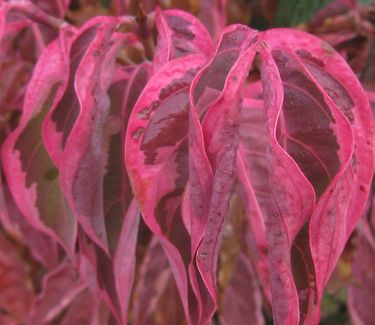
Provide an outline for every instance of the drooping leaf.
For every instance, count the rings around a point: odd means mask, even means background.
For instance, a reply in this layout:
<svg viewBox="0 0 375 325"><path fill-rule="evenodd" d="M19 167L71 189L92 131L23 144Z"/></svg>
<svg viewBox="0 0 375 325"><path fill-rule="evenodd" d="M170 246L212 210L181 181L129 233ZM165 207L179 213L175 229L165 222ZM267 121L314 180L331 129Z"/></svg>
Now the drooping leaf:
<svg viewBox="0 0 375 325"><path fill-rule="evenodd" d="M76 235L76 221L67 205L65 198L60 188L58 171L50 159L43 145L42 138L42 123L45 116L54 101L62 75L64 74L63 51L60 47L58 42L53 42L44 52L34 72L33 77L28 86L22 117L19 127L5 140L2 152L3 166L7 182L18 207L29 223L36 228L50 235L63 245L67 252L72 256Z"/></svg>
<svg viewBox="0 0 375 325"><path fill-rule="evenodd" d="M282 96L273 93L282 87L263 83L264 95L264 106L259 108L249 107L243 107L244 124L241 131L239 158L242 166L240 170L240 178L246 191L249 195L247 205L247 210L256 214L254 218L264 220L266 227L269 253L270 273L270 279L274 320L276 324L286 322L292 324L297 324L299 317L299 311L291 307L297 305L298 301L292 273L290 253L294 238L311 213L314 202L314 194L311 186L299 170L295 162L282 149L276 138L277 117L280 113ZM262 52L262 61L261 74L262 80L278 80L271 74L274 73L277 77L276 66L272 67L272 62L268 52ZM244 109L252 109L253 112L246 113ZM256 128L250 126L254 125L256 120ZM262 222L258 225L262 228Z"/></svg>
<svg viewBox="0 0 375 325"><path fill-rule="evenodd" d="M162 11L157 8L155 17L158 34L157 48L156 46L153 62L154 69L156 70L170 60L191 54L200 53L206 56L211 55L212 45L211 38L206 29L198 19L188 13L178 10L168 10Z"/></svg>
<svg viewBox="0 0 375 325"><path fill-rule="evenodd" d="M261 325L265 323L261 311L261 297L259 289L255 279L255 275L247 255L241 252L236 262L230 285L224 292L223 307L220 318L221 324L226 325L234 324L243 325L250 323L255 325L257 324Z"/></svg>
<svg viewBox="0 0 375 325"><path fill-rule="evenodd" d="M50 156L54 163L59 166L62 154L68 138L76 120L80 110L77 94L74 86L77 70L89 47L92 45L99 47L105 37L109 37L108 33L111 33L109 26L103 27L104 22L102 18L98 18L89 21L76 32L71 40L65 44L66 52L64 63L65 67L61 76L62 80L62 86L63 91L59 94L59 98L46 116L43 126L43 140ZM101 29L103 33L96 33Z"/></svg>
<svg viewBox="0 0 375 325"><path fill-rule="evenodd" d="M85 289L85 290L79 293L71 303L68 308L61 322L61 325L83 324L92 325L100 324L100 302L93 294L89 289Z"/></svg>
<svg viewBox="0 0 375 325"><path fill-rule="evenodd" d="M201 306L201 323L205 323L211 319L216 308L216 281L217 261L223 225L227 214L236 170L236 159L238 144L238 132L242 83L246 78L251 65L256 53L256 47L252 46L256 40L256 32L244 26L234 25L224 29L217 46L214 55L207 64L197 75L191 87L190 96L193 106L190 119L191 123L190 139L190 187L192 252L197 258L191 268L197 267L197 272L208 290L210 298L200 299L206 301ZM196 292L201 291L198 278L193 283ZM199 127L199 116L204 115L202 128Z"/></svg>
<svg viewBox="0 0 375 325"><path fill-rule="evenodd" d="M240 141L237 159L237 166L239 182L238 189L239 196L246 212L249 224L248 233L246 237L254 266L256 272L263 287L263 291L269 302L271 302L271 297L269 273L268 242L265 221L261 208L262 204L257 202L258 199L261 202L267 200L266 193L261 193L264 186L267 162L266 161L266 150L268 146L268 137L265 122L264 102L262 100L245 97L241 112L239 131L240 135ZM254 89L259 88L259 93L254 95L264 95L260 83L254 83L245 88L244 94L249 96Z"/></svg>
<svg viewBox="0 0 375 325"><path fill-rule="evenodd" d="M35 5L42 9L44 11L50 14L55 15L61 18L63 18L67 11L69 7L71 0L34 0Z"/></svg>
<svg viewBox="0 0 375 325"><path fill-rule="evenodd" d="M77 69L74 81L75 90L78 102L75 113L74 120L70 130L66 134L66 140L59 165L59 169L61 173L61 184L68 201L84 230L89 236L93 240L106 251L108 251L108 243L104 215L104 198L103 185L109 151L111 137L119 133L122 129L121 120L121 107L113 107L114 110L119 110L114 116L110 117L110 102L107 92L112 80L117 52L123 41L135 41L132 34L126 35L111 45L110 41L114 26L114 22L110 19L105 25L103 21L95 34L95 41L86 51ZM63 109L68 109L64 105Z"/></svg>
<svg viewBox="0 0 375 325"><path fill-rule="evenodd" d="M204 55L194 55L180 58L164 65L156 72L147 84L137 102L130 117L125 146L125 159L135 196L139 203L144 220L161 242L171 264L187 318L189 317L189 309L188 296L189 286L187 272L187 267L191 261L190 250L190 238L181 215L181 197L185 189L188 175L188 146L189 86L197 70L204 62Z"/></svg>
<svg viewBox="0 0 375 325"><path fill-rule="evenodd" d="M30 280L26 263L22 259L21 253L18 247L5 238L4 234L1 232L0 237L0 305L3 316L9 316L10 319L17 324L26 322L28 313L35 298L32 286L30 284Z"/></svg>
<svg viewBox="0 0 375 325"><path fill-rule="evenodd" d="M215 0L217 1L209 0L200 0L199 3L199 10L198 17L206 27L210 34L212 38L216 41L227 24L227 12L228 0Z"/></svg>
<svg viewBox="0 0 375 325"><path fill-rule="evenodd" d="M220 249L218 281L219 287L219 311L220 323L224 325L235 324L244 325L249 323L254 324L264 324L264 318L262 312L262 297L258 281L253 267L254 263L249 254L249 242L246 238L249 233L248 220L243 207L238 197L235 193L231 198L231 202L227 220L224 226L223 237L223 241Z"/></svg>
<svg viewBox="0 0 375 325"><path fill-rule="evenodd" d="M55 267L58 262L58 243L49 236L31 226L25 219L25 217L21 214L8 189L5 184L1 184L0 189L0 218L1 224L7 234L8 234L28 247L33 257L48 269Z"/></svg>
<svg viewBox="0 0 375 325"><path fill-rule="evenodd" d="M350 92L352 99L348 102L346 97L336 96L349 88L333 81L339 76L337 68L355 85L355 79L350 71L325 44L305 34L290 33L286 30L274 30L263 33L266 46L261 48L261 75L264 92L264 129L268 129L270 148L252 146L250 137L244 143L250 150L243 160L259 207L266 221L269 248L272 298L275 322L315 322L319 319L321 295L328 278L348 237L342 231L350 233L357 214L353 208L363 211L364 203L363 199L367 196L372 170L368 165L353 172L351 161L353 155L353 141L359 141L360 151L354 151L355 158L364 159L364 147L371 154L371 140L363 141L355 126L355 137L347 120L351 120L351 107L362 107L362 116L369 114L368 106L359 86L356 92ZM315 71L304 60L324 66L324 77ZM359 117L367 135L371 135L371 126ZM358 189L357 179L362 181L362 195ZM298 300L299 311L288 306L297 305ZM356 178L352 176L358 171L362 176ZM332 221L339 217L344 219L338 222ZM341 213L350 208L350 214ZM339 82L346 84L342 77ZM367 161L373 158L366 156ZM293 220L287 217L293 215Z"/></svg>
<svg viewBox="0 0 375 325"><path fill-rule="evenodd" d="M371 323L372 312L375 305L373 297L371 294L375 285L375 269L374 265L375 247L375 222L374 198L372 192L372 197L370 197L367 212L363 217L359 226L354 236L355 253L352 262L352 277L350 285L348 289L348 299L347 301L350 314L353 324L357 325Z"/></svg>
<svg viewBox="0 0 375 325"><path fill-rule="evenodd" d="M312 36L293 31L290 35L290 42L302 63L310 74L335 105L332 107L339 110L350 124L352 130L354 143L353 152L349 155L350 162L342 173L338 172L338 176L330 182L330 193L325 193L320 197L310 223L310 244L316 272L318 292L320 296L338 260L347 240L364 211L369 191L374 168L372 114L363 89L344 60L328 46ZM348 134L338 142L341 148L350 147L350 135ZM342 124L333 108L332 112L335 116L335 122L338 127ZM303 34L304 40L300 40Z"/></svg>
<svg viewBox="0 0 375 325"><path fill-rule="evenodd" d="M149 78L151 74L151 66L147 63L125 69L117 68L112 81L111 85L108 90L108 94L110 101L110 111L106 122L103 127L104 130L112 129L108 147L107 167L103 180L103 195L104 215L107 235L109 242L109 248L112 253L116 251L124 218L131 203L133 195L126 169L123 156L125 137L129 116L138 97Z"/></svg>
<svg viewBox="0 0 375 325"><path fill-rule="evenodd" d="M130 43L135 41L132 34L109 50L102 62L98 61L94 67L97 71L93 75L90 86L92 91L87 96L82 95L86 90L82 87L81 100L81 110L76 122L76 128L72 129L73 139L68 141L62 157L62 166L71 166L65 171L76 189L76 203L80 200L86 201L86 206L94 211L96 215L88 213L87 216L91 218L96 217L93 223L98 222L102 223L101 229L109 242L108 253L99 244L95 249L98 283L104 298L119 321L126 323L128 303L132 286L132 271L134 267L134 252L138 227L138 212L132 201L132 193L123 159L124 137L130 113L137 98L148 78L150 67L146 64L123 70L119 67L110 68L114 62L118 48L124 41ZM85 57L82 62L82 67L77 70L76 84L85 83ZM91 60L93 51L99 50L91 46L86 59ZM77 173L82 179L75 179L74 174L74 165L78 166ZM82 150L82 155L76 155L73 159L71 153ZM92 174L93 169L97 167L97 173ZM92 162L93 168L86 168ZM92 201L88 200L87 196L92 197ZM84 227L85 231L90 235L89 231ZM122 274L125 267L126 273ZM92 206L93 201L96 205Z"/></svg>
<svg viewBox="0 0 375 325"><path fill-rule="evenodd" d="M31 73L37 59L47 44L57 37L57 28L61 25L56 18L50 17L35 6L30 2L26 1L22 3L18 2L3 2L0 4L0 69L1 73L0 78L0 93L1 115L8 113L14 110L21 110L25 93L25 86L31 77Z"/></svg>
<svg viewBox="0 0 375 325"><path fill-rule="evenodd" d="M114 265L114 271L117 291L119 296L120 306L122 313L122 319L126 322L128 318L128 310L134 275L135 261L135 252L138 230L140 215L137 203L134 198L124 219L121 233L113 263Z"/></svg>
<svg viewBox="0 0 375 325"><path fill-rule="evenodd" d="M60 265L55 269L48 273L44 278L42 287L42 291L36 299L29 316L28 322L31 324L47 324L60 314L77 296L81 292L84 290L85 286L73 266L65 262Z"/></svg>
<svg viewBox="0 0 375 325"><path fill-rule="evenodd" d="M138 285L135 290L134 309L134 316L133 323L141 325L185 324L185 320L182 306L178 296L178 292L174 283L172 273L168 263L168 260L158 240L154 237L150 243L144 260L141 266Z"/></svg>

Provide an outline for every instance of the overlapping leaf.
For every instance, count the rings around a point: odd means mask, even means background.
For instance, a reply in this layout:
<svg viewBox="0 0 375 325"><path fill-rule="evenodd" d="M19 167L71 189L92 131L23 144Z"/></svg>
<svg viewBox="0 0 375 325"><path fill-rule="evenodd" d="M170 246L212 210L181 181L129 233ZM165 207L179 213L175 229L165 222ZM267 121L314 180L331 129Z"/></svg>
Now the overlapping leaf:
<svg viewBox="0 0 375 325"><path fill-rule="evenodd" d="M0 219L5 232L27 246L33 257L48 269L55 267L58 262L58 243L49 236L36 229L27 222L19 210L10 193L5 184L1 184L0 191Z"/></svg>
<svg viewBox="0 0 375 325"><path fill-rule="evenodd" d="M44 279L42 292L40 294L36 299L28 320L32 324L47 324L60 314L77 296L81 292L83 291L85 287L76 270L68 263L63 263L49 273Z"/></svg>
<svg viewBox="0 0 375 325"><path fill-rule="evenodd" d="M66 201L59 184L59 173L47 154L42 142L41 126L44 118L56 95L61 78L64 73L63 52L58 42L53 42L45 51L35 69L32 80L28 86L22 118L18 127L5 141L2 152L3 166L11 192L19 208L30 224L53 237L64 246L68 253L72 256L76 235L76 221L67 205Z"/></svg>
<svg viewBox="0 0 375 325"><path fill-rule="evenodd" d="M211 55L212 47L212 41L206 29L198 19L189 14L179 10L156 10L156 25L158 32L158 39L153 60L154 69L157 69L165 63L173 59L196 53L201 53L207 56Z"/></svg>
<svg viewBox="0 0 375 325"><path fill-rule="evenodd" d="M30 79L32 70L36 61L48 43L50 43L57 35L57 28L62 24L60 20L49 16L28 1L22 2L4 2L0 3L0 69L1 73L0 82L0 99L2 119L10 119L14 110L21 110L25 91L25 85Z"/></svg>
<svg viewBox="0 0 375 325"><path fill-rule="evenodd" d="M188 292L187 267L191 260L190 251L190 238L181 215L181 200L186 184L188 176L188 144L187 139L188 133L189 99L188 95L190 83L197 70L204 62L204 57L200 55L194 55L180 58L162 66L146 85L131 114L126 139L126 162L135 195L140 205L145 222L159 238L165 250L171 264L187 317L189 313L188 306ZM188 64L189 69L185 69Z"/></svg>
<svg viewBox="0 0 375 325"><path fill-rule="evenodd" d="M74 82L79 103L79 111L61 157L60 169L64 177L62 184L75 209L85 232L99 245L95 248L98 282L105 299L109 304L120 322L125 322L132 283L132 271L134 267L134 252L137 235L139 215L134 201L131 205L132 193L123 161L124 136L130 112L139 94L148 78L149 65L145 64L127 69L122 69L114 65L119 46L126 42L131 44L137 42L132 34L121 37L109 48L107 54L103 49L103 41L110 47L108 34L106 39L102 39L89 47L77 69ZM92 71L88 72L87 66L91 67ZM114 260L106 255L112 255Z"/></svg>
<svg viewBox="0 0 375 325"><path fill-rule="evenodd" d="M182 306L176 288L171 270L169 266L168 260L158 240L154 237L149 244L148 249L140 270L140 280L135 290L134 298L134 316L133 323L140 325L147 325L151 324L155 325L172 324L185 324L185 319Z"/></svg>
<svg viewBox="0 0 375 325"><path fill-rule="evenodd" d="M343 160L341 170L331 182L329 188L331 192L322 194L317 202L317 206L311 218L310 229L310 244L316 272L318 293L321 293L328 280L349 236L353 230L364 210L370 187L374 167L373 152L373 131L371 111L362 88L345 62L333 50L316 38L305 36L302 42L300 32L290 32L290 43L294 46L294 50L297 54L309 73L329 97L335 105L332 110L335 117L335 123L345 125L338 118L339 114L335 113L336 108L340 110L350 124L353 135L354 147L349 156L350 162L346 167ZM347 146L351 148L349 132L345 132L343 138L338 142L341 148Z"/></svg>
<svg viewBox="0 0 375 325"><path fill-rule="evenodd" d="M258 281L255 273L253 259L249 256L251 245L251 241L247 240L250 234L249 229L249 221L246 216L245 210L238 197L235 193L232 197L227 220L224 226L223 237L223 241L220 250L220 256L219 258L220 268L218 272L219 310L220 323L227 325L232 324L236 324L240 325L250 323L256 325L264 324L264 318L262 314L262 297Z"/></svg>
<svg viewBox="0 0 375 325"><path fill-rule="evenodd" d="M216 281L217 261L222 229L229 205L236 167L236 157L238 145L238 131L242 83L246 79L248 72L256 53L256 49L253 45L257 33L244 26L234 24L223 31L214 55L206 66L202 69L194 80L191 88L190 97L193 106L190 119L191 123L190 140L190 190L192 254L196 255L196 268L209 292L211 302L206 302L201 307L201 315L202 323L207 322L212 317L216 307ZM196 292L199 292L199 279L193 282ZM204 114L204 120L200 128L199 117ZM213 71L217 72L213 78Z"/></svg>
<svg viewBox="0 0 375 325"><path fill-rule="evenodd" d="M23 261L18 247L12 243L1 232L0 239L0 267L1 271L0 278L0 305L4 318L9 315L9 325L13 320L14 324L25 323L32 304L35 298L33 289L29 284L30 279L27 264Z"/></svg>
<svg viewBox="0 0 375 325"><path fill-rule="evenodd" d="M322 290L352 229L353 220L359 216L352 210L347 215L343 212L352 204L356 206L360 214L364 207L364 199L368 192L368 186L372 171L371 163L362 169L361 174L363 196L353 194L357 177L353 181L351 165L353 141L364 149L364 140L357 134L354 138L349 123L352 106L361 108L363 115L369 114L368 106L365 100L359 100L354 91L349 102L346 97L338 97L337 91L348 95L349 87L340 85L336 78L345 85L349 84L337 75L337 66L341 67L340 72L345 71L345 78L355 84L355 79L349 70L326 45L306 35L296 35L293 40L280 37L287 34L287 30L273 30L265 33L264 40L271 49L264 46L261 50L261 74L263 83L265 112L257 124L263 123L263 130L269 129L269 134L264 134L264 138L269 140L270 147L262 145L247 131L243 143L243 165L247 171L257 202L253 202L253 211L262 211L266 222L271 270L271 288L275 322L297 323L300 319L306 322L316 322L320 315L319 308ZM325 68L328 73L317 75L312 69L322 61L333 68ZM288 307L285 301L290 301L291 305L299 303L300 311ZM310 46L309 52L304 50L311 44L315 45L314 49L321 49L320 54L315 54ZM371 128L368 123L363 126L371 135ZM334 226L336 218L345 218ZM302 60L310 58L308 65ZM366 161L372 161L371 157L366 156ZM324 242L320 239L326 235ZM294 45L296 50L289 49ZM353 153L357 157L358 151ZM294 39L298 45L293 44Z"/></svg>
<svg viewBox="0 0 375 325"><path fill-rule="evenodd" d="M216 313L218 290L222 301L219 317L223 323L262 323L258 285L254 280L255 272L260 279L266 309L272 304L275 324L318 324L323 291L347 240L364 209L374 168L373 133L370 110L364 92L344 61L326 44L307 34L285 29L257 32L241 24L225 28L214 50L209 34L199 20L184 12L176 10L156 11L155 15L132 17L97 17L76 28L61 21L70 1L1 2L0 13L1 69L12 76L1 79L1 135L10 135L2 146L2 165L6 178L0 193L2 229L21 245L31 245L28 251L47 269L53 268L66 251L70 260L44 277L43 288L31 312L28 304L16 318L17 311L2 301L5 322L24 321L28 313L29 323L120 323L161 324L207 325ZM247 225L237 243L218 257L222 234L234 229L231 223L225 224L235 184L239 199L235 210ZM220 6L209 11L206 0L199 9L214 36L225 22L225 1L216 1ZM144 227L138 238L140 213L154 236L139 272L135 268L136 242L143 239ZM362 304L364 291L352 286L350 307L356 321L367 322L366 308ZM39 60L28 88L19 125L13 109L19 109L24 93L21 79L29 74L38 55ZM372 226L362 222L361 233L364 261L374 242ZM362 284L371 284L371 276L364 275L357 259L354 273ZM218 264L228 277L223 288L217 288ZM131 312L129 308L134 274L139 275ZM116 1L115 6L120 14L132 3ZM22 268L20 262L14 273L19 277ZM134 64L133 48L139 53ZM65 252L57 248L57 242L65 248ZM22 270L21 279L29 278Z"/></svg>
<svg viewBox="0 0 375 325"><path fill-rule="evenodd" d="M370 324L372 320L373 311L375 307L375 302L372 293L375 287L374 257L375 251L374 247L363 234L358 234L356 244L357 253L353 261L353 284L349 287L348 294L348 305L353 324L358 325Z"/></svg>

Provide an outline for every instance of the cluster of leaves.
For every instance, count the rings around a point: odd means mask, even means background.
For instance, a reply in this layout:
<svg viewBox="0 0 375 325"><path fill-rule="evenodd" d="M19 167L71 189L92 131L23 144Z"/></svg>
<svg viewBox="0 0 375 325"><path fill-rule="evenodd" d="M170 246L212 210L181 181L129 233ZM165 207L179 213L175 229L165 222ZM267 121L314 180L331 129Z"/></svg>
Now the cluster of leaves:
<svg viewBox="0 0 375 325"><path fill-rule="evenodd" d="M208 11L210 1L204 1L197 15L204 18L207 28L194 16L184 11L158 9L146 15L142 10L136 17L124 15L132 2L115 1L113 16L95 16L79 27L64 20L71 1L24 1L0 2L1 165L0 214L2 226L0 237L0 263L3 274L0 279L0 323L5 324L173 324L206 325L218 318L221 324L264 324L262 309L272 313L274 324L318 324L324 290L349 237L365 211L374 169L374 137L371 111L365 91L345 60L327 43L307 33L290 29L273 29L262 32L237 24L223 28L225 1L218 1L212 12ZM364 260L372 262L371 252L375 249L373 212L371 206L369 216L363 223L363 256L356 255L355 270L369 291L374 282L362 273ZM371 308L358 303L368 294L361 287L351 286L349 298L353 318L359 323L370 316Z"/></svg>

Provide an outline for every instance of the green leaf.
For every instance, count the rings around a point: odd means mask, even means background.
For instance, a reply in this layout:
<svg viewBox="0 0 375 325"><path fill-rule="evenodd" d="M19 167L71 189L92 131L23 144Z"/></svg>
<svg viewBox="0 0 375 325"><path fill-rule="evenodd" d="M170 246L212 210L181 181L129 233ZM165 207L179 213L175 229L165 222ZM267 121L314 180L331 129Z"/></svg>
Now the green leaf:
<svg viewBox="0 0 375 325"><path fill-rule="evenodd" d="M276 24L279 26L293 26L310 20L317 11L323 7L331 2L331 0L280 0L276 17Z"/></svg>
<svg viewBox="0 0 375 325"><path fill-rule="evenodd" d="M101 6L105 8L109 8L111 5L112 4L112 0L100 0L100 2Z"/></svg>
<svg viewBox="0 0 375 325"><path fill-rule="evenodd" d="M359 0L360 4L363 5L374 3L374 0Z"/></svg>

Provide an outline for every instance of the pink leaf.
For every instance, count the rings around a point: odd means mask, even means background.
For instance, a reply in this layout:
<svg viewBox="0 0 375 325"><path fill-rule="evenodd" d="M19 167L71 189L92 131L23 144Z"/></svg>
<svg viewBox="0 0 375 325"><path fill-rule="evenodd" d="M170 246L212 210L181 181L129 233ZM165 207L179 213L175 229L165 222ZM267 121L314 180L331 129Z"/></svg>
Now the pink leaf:
<svg viewBox="0 0 375 325"><path fill-rule="evenodd" d="M339 109L351 126L354 138L354 148L347 158L341 160L341 172L339 171L324 194L320 197L310 223L310 245L317 279L318 299L321 298L322 291L327 282L350 235L364 211L369 191L374 168L373 139L373 131L371 110L362 87L344 60L327 45L318 39L299 32L294 31L289 33L289 41L302 64L334 104L332 111L335 116L337 126L344 125L335 110ZM342 149L346 146L351 150L349 134L338 141ZM350 159L350 164L345 164L346 159Z"/></svg>
<svg viewBox="0 0 375 325"><path fill-rule="evenodd" d="M61 93L54 105L47 115L43 127L43 140L50 156L54 163L59 166L62 154L69 136L79 113L80 107L76 91L74 87L77 70L89 47L94 44L98 47L103 41L103 33L96 33L100 29L106 29L102 26L105 21L100 17L89 21L76 32L72 38L68 40L63 36L60 41L62 46L66 49L66 53L63 59L64 69L61 76L63 84ZM107 33L109 31L107 25Z"/></svg>
<svg viewBox="0 0 375 325"><path fill-rule="evenodd" d="M63 263L44 277L43 282L43 287L42 291L37 298L29 316L29 324L47 324L60 314L75 298L79 293L83 291L85 287L80 278L76 270L68 263Z"/></svg>
<svg viewBox="0 0 375 325"><path fill-rule="evenodd" d="M25 92L25 85L29 80L34 63L41 52L45 47L45 42L49 42L57 36L57 31L56 27L60 26L59 23L55 26L51 28L50 24L45 22L51 18L29 2L25 2L21 3L17 2L1 2L0 7L0 68L1 72L0 85L0 93L1 113L4 114L12 110L21 109ZM41 25L33 21L34 17L38 22L47 24ZM57 20L53 17L52 20Z"/></svg>
<svg viewBox="0 0 375 325"><path fill-rule="evenodd" d="M118 197L113 201L113 195L112 190L106 191L106 187L112 184L107 184L106 169L113 145L112 139L121 141L120 133L123 127L121 107L112 106L107 92L112 81L115 65L115 61L119 47L125 42L135 42L134 35L126 34L112 45L110 41L114 26L111 20L106 24L102 24L96 32L96 40L86 52L77 69L74 84L79 105L77 109L74 123L66 141L59 166L61 174L61 184L68 201L75 212L80 223L87 235L106 251L108 251L108 242L106 230L106 222L104 215L107 209L116 208ZM113 161L113 168L121 168L121 161ZM129 191L128 185L120 183L120 190ZM123 215L115 217L111 210L113 218L121 222ZM121 192L117 195L126 194Z"/></svg>
<svg viewBox="0 0 375 325"><path fill-rule="evenodd" d="M200 323L204 324L211 319L216 308L216 276L217 260L223 225L227 213L234 180L238 142L238 131L242 83L246 79L248 72L256 53L256 49L253 44L257 33L244 26L234 25L224 30L219 41L215 54L210 61L198 74L193 82L190 93L190 97L194 110L191 114L190 163L190 204L192 205L191 218L192 254L196 255L196 268L211 297L203 299L205 305L200 305ZM193 283L195 292L201 291L198 278ZM202 128L200 130L198 116L205 114ZM217 74L214 78L210 78L215 70Z"/></svg>
<svg viewBox="0 0 375 325"><path fill-rule="evenodd" d="M198 17L208 30L213 39L216 41L219 37L222 31L227 23L227 12L228 0L201 0L199 4L200 6Z"/></svg>
<svg viewBox="0 0 375 325"><path fill-rule="evenodd" d="M158 39L154 57L153 60L153 65L155 70L170 60L191 54L197 53L201 53L206 56L210 56L212 49L212 41L206 29L198 19L191 15L183 11L177 10L168 10L162 11L157 8L155 20L158 33Z"/></svg>
<svg viewBox="0 0 375 325"><path fill-rule="evenodd" d="M34 3L40 8L44 11L50 14L60 16L58 17L64 18L65 14L69 7L71 0L34 0Z"/></svg>
<svg viewBox="0 0 375 325"><path fill-rule="evenodd" d="M348 304L351 317L354 325L360 325L371 324L372 321L373 311L375 307L375 301L372 293L375 288L375 274L374 261L375 249L363 234L359 233L356 237L356 252L353 263L353 284L349 285L348 296Z"/></svg>
<svg viewBox="0 0 375 325"><path fill-rule="evenodd" d="M99 324L100 318L99 311L100 313L100 305L96 296L87 289L78 294L72 302L68 308L64 317L60 324L63 325L84 324L87 325L95 325Z"/></svg>
<svg viewBox="0 0 375 325"><path fill-rule="evenodd" d="M263 32L264 42L260 49L261 63L260 71L264 90L264 102L265 112L257 124L263 123L268 132L261 137L266 145L268 137L270 148L260 144L248 131L241 143L242 153L242 180L247 173L250 180L247 184L249 194L254 193L256 200L249 200L251 209L264 215L268 236L272 299L275 322L295 324L299 321L316 323L319 318L322 291L352 229L364 207L372 172L372 146L368 104L358 83L344 62L324 43L308 35L283 29ZM299 311L292 307L299 303ZM353 141L360 149L355 146L353 159ZM358 159L364 162L357 166Z"/></svg>
<svg viewBox="0 0 375 325"><path fill-rule="evenodd" d="M2 314L9 315L17 324L21 323L25 323L29 311L34 299L34 294L30 282L28 267L22 259L21 254L18 247L6 239L2 233L0 236L0 268L1 272L0 281L0 306L2 310Z"/></svg>
<svg viewBox="0 0 375 325"><path fill-rule="evenodd" d="M103 197L98 199L102 200L103 208L101 217L105 224L105 231L109 240L109 250L114 259L108 257L100 247L96 247L94 254L96 259L96 270L99 284L104 298L118 319L126 323L128 303L133 282L132 273L135 264L134 253L136 243L138 227L138 212L132 197L132 193L123 160L124 136L129 116L136 100L148 78L150 67L147 63L126 68L116 67L108 91L108 96L110 107L103 124L98 126L98 131L92 133L91 137L98 137L101 132L105 144L102 148L103 166L103 178L92 191L97 191L101 189ZM99 110L91 110L92 116L104 113ZM92 175L87 173L87 177L92 181ZM109 64L104 62L104 66L108 69ZM84 123L85 120L78 120L77 123ZM105 97L104 92L101 97Z"/></svg>
<svg viewBox="0 0 375 325"><path fill-rule="evenodd" d="M140 215L137 203L134 198L124 219L124 220L120 237L114 258L114 271L117 291L119 296L120 306L122 313L122 318L125 323L127 322L127 316L134 275L135 261L135 253Z"/></svg>
<svg viewBox="0 0 375 325"><path fill-rule="evenodd" d="M299 319L314 322L319 318L319 304L314 303L319 296L319 289L314 280L316 276L308 240L308 226L304 224L312 214L311 207L305 203L315 200L315 196L325 198L330 195L329 188L337 188L333 179L339 177L347 166L351 155L352 143L351 131L346 120L326 94L317 86L286 44L276 44L280 39L280 35L271 38L268 33L267 38L270 43L275 42L272 49L272 55L277 65L278 73L270 76L265 73L262 77L265 94L270 91L265 81L271 78L276 81L280 72L281 82L276 85L276 94L269 93L269 99L276 96L276 102L272 103L272 107L280 107L282 113L278 120L269 115L271 119L279 124L270 126L277 138L277 145L286 150L300 169L293 172L284 165L284 178L295 179L293 184L298 184L296 180L300 178L299 185L289 185L285 192L290 194L279 196L278 202L288 202L289 208L294 206L300 211L281 213L283 220L277 233L281 239L286 235L287 240L286 244L291 253L291 260L285 256L285 267L294 278L292 284L289 288L290 295L294 295L294 301L289 305L297 305L295 291L298 295L299 310L288 308L283 302L277 303L279 294L276 288L272 288L272 282L277 283L278 274L272 274L275 270L280 272L284 269L272 267L272 263L278 263L279 257L272 255L274 243L270 242L271 268L271 287L273 298L275 321L280 322L285 317L292 317L289 323L296 323ZM288 219L288 215L301 216L298 223ZM281 88L284 94L282 105L279 99L282 95L277 93ZM268 115L272 111L267 104L265 95L265 104ZM291 195L294 186L294 190L300 197ZM310 192L311 184L314 188L315 194ZM263 51L263 57L267 58ZM286 233L282 230L286 227Z"/></svg>
<svg viewBox="0 0 375 325"><path fill-rule="evenodd" d="M154 237L150 243L145 257L140 269L139 282L135 290L134 309L134 323L138 325L186 324L183 315L183 310L180 302L178 298L178 294L168 262L168 261L158 240Z"/></svg>
<svg viewBox="0 0 375 325"><path fill-rule="evenodd" d="M265 125L265 114L263 101L249 98L245 98L241 112L239 131L240 135L240 141L237 159L237 165L238 175L240 182L238 191L248 217L249 228L247 236L252 255L254 266L263 288L265 295L271 304L271 295L269 279L269 270L268 243L265 222L261 206L257 201L257 196L260 197L264 185L264 181L262 172L266 171L267 164L266 159L266 150L268 146L268 138L267 129ZM247 94L254 88L260 87L260 91L263 92L261 85L252 83L246 90ZM264 194L264 200L266 200L265 193Z"/></svg>
<svg viewBox="0 0 375 325"><path fill-rule="evenodd" d="M9 189L2 185L0 186L0 218L2 225L7 233L15 237L26 245L35 259L42 263L48 269L57 265L58 259L58 245L51 237L36 229L29 224L19 210L9 192Z"/></svg>
<svg viewBox="0 0 375 325"><path fill-rule="evenodd" d="M69 163L71 169L74 162L72 155L77 149L87 147L77 161L80 165L77 171L82 178L80 184L89 184L88 189L82 192L77 190L77 196L86 201L88 192L94 194L96 207L95 212L99 221L103 223L102 229L109 240L109 253L114 256L114 260L108 257L102 247L95 248L98 282L104 298L118 319L126 323L128 303L132 286L132 271L134 267L134 251L136 243L138 227L138 214L135 203L131 203L132 193L123 160L124 137L129 115L138 96L148 78L150 65L145 64L122 71L118 66L112 75L111 67L111 61L115 58L116 48L110 50L102 63L98 63L96 76L92 81L92 90L96 89L94 100L88 96L82 100L82 109L72 133L81 135L68 141L62 160L62 167ZM96 156L100 161L94 168L101 168L93 178L92 169L86 169L87 159ZM107 78L112 83L109 87L103 84ZM69 169L71 179L75 182L74 173ZM96 126L86 122L97 120ZM95 47L89 50L89 59L91 51L97 51ZM98 106L90 105L97 100ZM108 96L107 103L102 101ZM93 201L89 201L90 209ZM124 41L132 42L131 38ZM91 218L95 214L88 214ZM122 273L125 267L127 272ZM77 78L76 84L80 85ZM98 208L99 203L102 207Z"/></svg>
<svg viewBox="0 0 375 325"><path fill-rule="evenodd" d="M223 294L222 309L220 315L220 323L223 325L233 325L231 324L243 325L247 324L262 325L265 323L262 313L262 299L258 285L256 281L255 274L253 270L248 257L245 252L240 252L235 265L231 281L229 285L225 290Z"/></svg>
<svg viewBox="0 0 375 325"><path fill-rule="evenodd" d="M361 220L360 226L358 227L354 237L355 248L356 248L352 264L352 272L353 280L348 289L348 305L350 314L354 325L361 325L370 324L372 320L371 319L375 306L375 302L371 293L374 289L375 285L375 269L374 265L375 245L375 213L374 206L375 202L373 194L369 201L368 210Z"/></svg>
<svg viewBox="0 0 375 325"><path fill-rule="evenodd" d="M33 77L28 86L22 118L18 127L5 141L2 152L3 165L8 184L14 198L20 210L31 225L48 234L60 242L70 255L72 255L76 236L76 221L68 207L63 194L60 189L59 178L59 173L49 158L42 142L41 129L43 119L55 98L59 83L64 72L64 67L62 63L62 50L57 42L53 42L44 52L34 72Z"/></svg>
<svg viewBox="0 0 375 325"><path fill-rule="evenodd" d="M180 58L162 66L150 80L144 89L134 108L130 118L126 137L125 152L126 163L135 195L139 203L144 220L160 240L171 264L187 318L189 314L188 295L189 288L187 278L187 267L191 260L190 251L190 237L181 215L181 199L186 185L188 174L188 132L189 98L188 94L190 83L197 70L204 63L204 57L200 55L194 55Z"/></svg>

